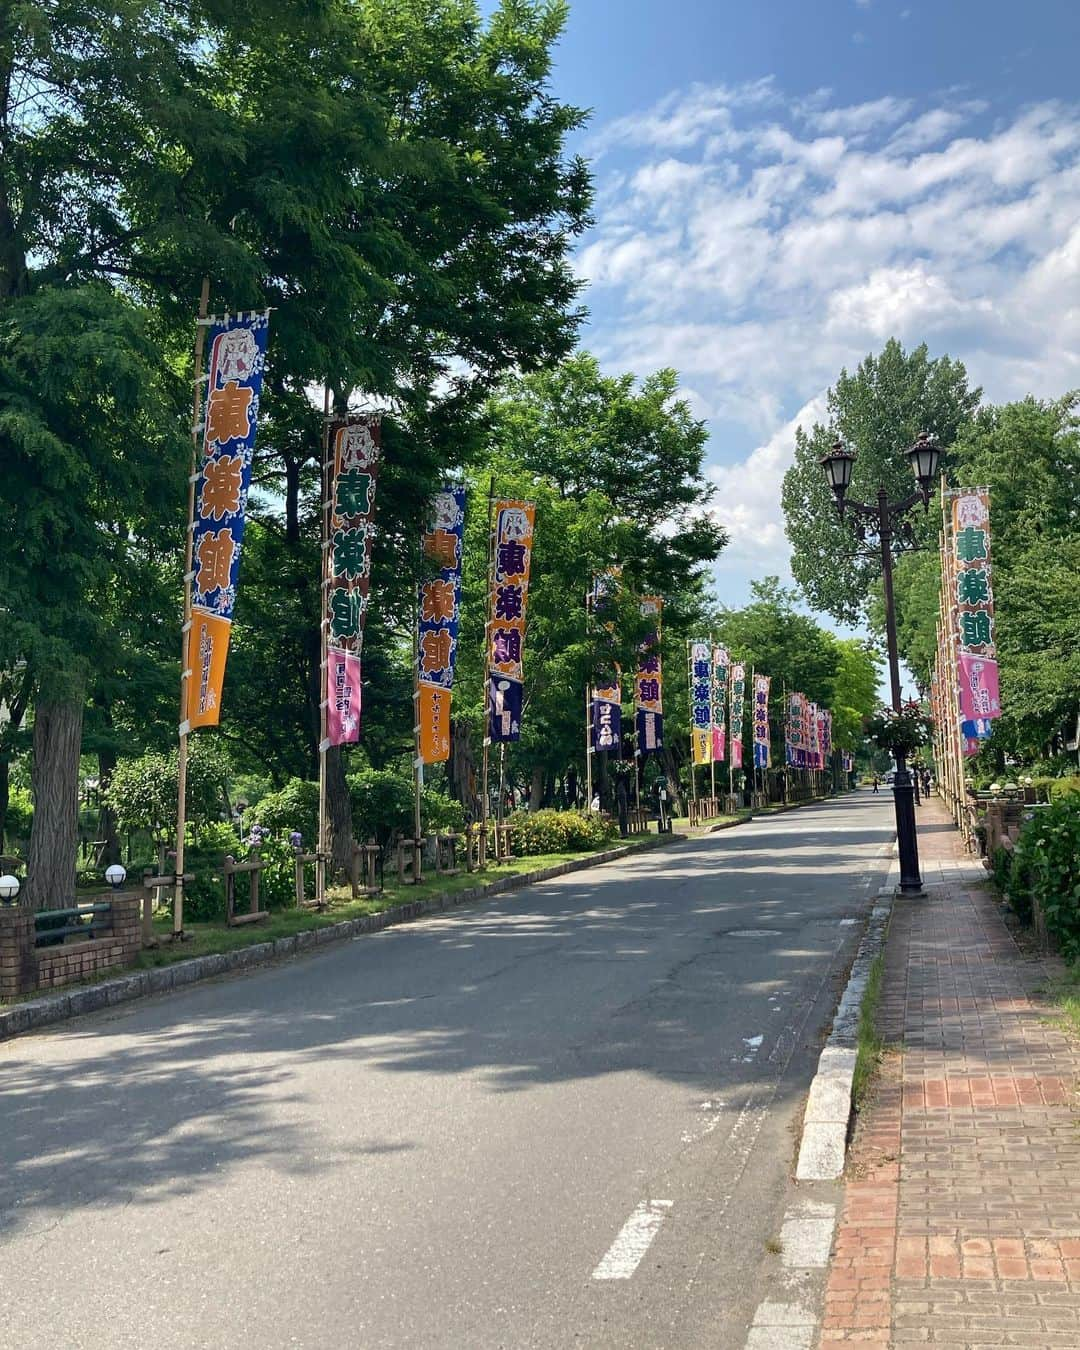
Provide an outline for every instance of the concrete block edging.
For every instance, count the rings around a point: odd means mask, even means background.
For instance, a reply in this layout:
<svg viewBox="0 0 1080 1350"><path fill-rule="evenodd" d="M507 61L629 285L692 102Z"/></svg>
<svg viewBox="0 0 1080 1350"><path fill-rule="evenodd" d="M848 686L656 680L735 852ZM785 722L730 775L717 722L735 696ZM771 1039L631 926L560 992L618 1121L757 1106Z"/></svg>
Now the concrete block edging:
<svg viewBox="0 0 1080 1350"><path fill-rule="evenodd" d="M894 887L886 885L879 890L877 903L873 906L830 1031L809 1091L795 1176L797 1181L837 1180L843 1173L852 1105L853 1077L856 1063L859 1016L871 966L884 947L893 903Z"/></svg>
<svg viewBox="0 0 1080 1350"><path fill-rule="evenodd" d="M454 893L443 893L375 913L223 953L215 953L141 971L133 972L83 988L24 1002L0 1010L0 1041L58 1022L149 995L157 994L232 972L270 964L334 942L353 939L497 895L686 840L687 836L674 834L658 836L646 844L624 845L534 871L504 876Z"/></svg>

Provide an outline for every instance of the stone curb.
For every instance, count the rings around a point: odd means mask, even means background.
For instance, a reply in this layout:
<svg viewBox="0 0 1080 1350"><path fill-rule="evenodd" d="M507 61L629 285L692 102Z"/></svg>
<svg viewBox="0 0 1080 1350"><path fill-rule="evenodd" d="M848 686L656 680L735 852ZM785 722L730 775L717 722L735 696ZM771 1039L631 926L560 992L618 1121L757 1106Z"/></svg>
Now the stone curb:
<svg viewBox="0 0 1080 1350"><path fill-rule="evenodd" d="M795 1176L797 1181L821 1181L838 1179L843 1173L852 1105L853 1078L857 1056L858 1023L871 965L884 948L895 889L887 884L878 890L878 900L871 912L834 1019L832 1028L819 1058L817 1070L809 1091Z"/></svg>
<svg viewBox="0 0 1080 1350"><path fill-rule="evenodd" d="M527 873L509 875L453 893L437 895L372 914L223 953L211 954L117 977L86 987L24 1002L0 1011L0 1040L141 997L165 992L227 973L273 963L328 944L378 932L386 928L588 868L629 857L686 840L688 836L674 834L655 837L646 844L622 846Z"/></svg>

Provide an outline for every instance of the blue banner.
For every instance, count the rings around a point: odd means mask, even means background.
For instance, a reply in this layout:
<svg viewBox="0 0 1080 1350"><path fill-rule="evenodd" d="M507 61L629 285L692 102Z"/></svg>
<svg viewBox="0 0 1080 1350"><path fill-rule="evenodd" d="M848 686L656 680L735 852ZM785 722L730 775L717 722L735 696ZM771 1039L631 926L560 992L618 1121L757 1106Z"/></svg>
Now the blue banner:
<svg viewBox="0 0 1080 1350"><path fill-rule="evenodd" d="M191 625L185 636L185 681L184 718L188 727L217 725L233 609L235 604L268 335L268 316L265 312L213 318L207 322L209 349L206 396L203 405L203 442L197 470L192 538L192 598Z"/></svg>

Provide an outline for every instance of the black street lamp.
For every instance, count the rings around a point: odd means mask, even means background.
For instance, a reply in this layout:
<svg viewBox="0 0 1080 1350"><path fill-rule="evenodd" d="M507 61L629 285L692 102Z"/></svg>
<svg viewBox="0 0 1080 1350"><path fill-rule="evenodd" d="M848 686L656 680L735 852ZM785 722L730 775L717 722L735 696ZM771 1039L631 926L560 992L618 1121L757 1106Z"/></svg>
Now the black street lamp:
<svg viewBox="0 0 1080 1350"><path fill-rule="evenodd" d="M898 714L902 708L893 583L893 549L895 540L911 533L901 524L908 512L920 502L928 507L942 451L933 438L924 431L905 452L918 484L918 490L899 502L889 503L886 488L879 489L876 503L868 504L846 500L856 454L838 440L819 461L834 495L841 520L847 508L870 526L869 533L877 533L880 548L885 607L887 648L893 710ZM894 751L896 770L893 786L900 868L900 891L908 895L922 894L923 888L919 865L913 783L904 752Z"/></svg>

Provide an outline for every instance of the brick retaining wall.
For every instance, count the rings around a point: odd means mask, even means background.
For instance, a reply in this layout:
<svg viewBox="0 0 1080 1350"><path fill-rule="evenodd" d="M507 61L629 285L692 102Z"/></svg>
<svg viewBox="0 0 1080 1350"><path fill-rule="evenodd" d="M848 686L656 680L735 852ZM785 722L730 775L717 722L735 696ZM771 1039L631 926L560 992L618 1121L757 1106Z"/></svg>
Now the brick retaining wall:
<svg viewBox="0 0 1080 1350"><path fill-rule="evenodd" d="M93 939L37 949L35 945L34 911L18 907L0 907L0 998L7 999L40 990L47 991L85 980L102 971L132 964L141 949L140 896L137 892L111 895L111 930Z"/></svg>

